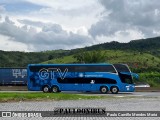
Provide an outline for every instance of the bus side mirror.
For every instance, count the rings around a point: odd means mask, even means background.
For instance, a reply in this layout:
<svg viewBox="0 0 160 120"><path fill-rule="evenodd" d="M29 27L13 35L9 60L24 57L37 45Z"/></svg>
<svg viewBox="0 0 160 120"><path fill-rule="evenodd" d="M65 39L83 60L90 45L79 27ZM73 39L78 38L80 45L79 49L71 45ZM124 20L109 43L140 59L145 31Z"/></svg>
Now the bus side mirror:
<svg viewBox="0 0 160 120"><path fill-rule="evenodd" d="M137 81L139 79L139 75L135 73L131 73L131 74Z"/></svg>

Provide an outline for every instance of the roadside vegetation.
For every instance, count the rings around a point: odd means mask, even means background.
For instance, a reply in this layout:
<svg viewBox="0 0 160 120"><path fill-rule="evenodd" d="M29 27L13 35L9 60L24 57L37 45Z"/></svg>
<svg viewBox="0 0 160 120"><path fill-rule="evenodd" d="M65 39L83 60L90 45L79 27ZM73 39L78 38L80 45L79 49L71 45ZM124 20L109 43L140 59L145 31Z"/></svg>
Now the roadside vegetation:
<svg viewBox="0 0 160 120"><path fill-rule="evenodd" d="M148 83L151 87L160 88L160 72L148 72L144 73L139 73L140 79L139 77L139 82L143 82L141 83L145 82Z"/></svg>
<svg viewBox="0 0 160 120"><path fill-rule="evenodd" d="M107 96L94 96L80 95L76 94L62 93L45 93L45 94L41 92L39 93L40 92L31 93L27 93L11 92L1 92L0 95L0 102L9 102L14 101L12 102L17 101L15 102L20 101L43 101L50 100L54 101L63 100L79 100L94 99L100 99L107 98Z"/></svg>

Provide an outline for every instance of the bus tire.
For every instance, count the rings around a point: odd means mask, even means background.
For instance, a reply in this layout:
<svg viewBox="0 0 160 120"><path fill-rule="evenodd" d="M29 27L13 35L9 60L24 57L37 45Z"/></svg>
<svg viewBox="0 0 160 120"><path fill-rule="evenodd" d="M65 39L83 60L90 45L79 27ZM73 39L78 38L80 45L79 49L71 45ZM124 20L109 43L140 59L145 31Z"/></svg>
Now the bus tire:
<svg viewBox="0 0 160 120"><path fill-rule="evenodd" d="M108 92L108 88L106 86L102 86L101 88L100 86L100 91L103 95L104 94Z"/></svg>
<svg viewBox="0 0 160 120"><path fill-rule="evenodd" d="M46 85L42 87L42 91L45 93L48 93L50 91L49 86Z"/></svg>
<svg viewBox="0 0 160 120"><path fill-rule="evenodd" d="M112 86L110 90L112 94L117 94L119 91L118 87L116 86Z"/></svg>
<svg viewBox="0 0 160 120"><path fill-rule="evenodd" d="M60 92L59 87L55 85L53 87L52 85L51 92L55 93Z"/></svg>

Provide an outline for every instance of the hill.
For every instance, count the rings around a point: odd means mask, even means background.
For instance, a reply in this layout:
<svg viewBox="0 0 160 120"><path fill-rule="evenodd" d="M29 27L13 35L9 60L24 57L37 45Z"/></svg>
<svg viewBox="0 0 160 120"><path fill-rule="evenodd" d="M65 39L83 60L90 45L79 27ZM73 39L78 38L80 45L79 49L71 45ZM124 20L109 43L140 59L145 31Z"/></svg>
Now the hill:
<svg viewBox="0 0 160 120"><path fill-rule="evenodd" d="M156 38L152 38L137 40L133 40L128 43L121 43L113 41L114 42L100 44L87 47L78 49L66 50L55 50L51 51L35 52L17 52L9 51L11 52L4 51L0 51L0 67L26 67L28 63L29 64L34 63L42 63L40 62L47 63L68 63L77 62L73 56L74 55L81 52L81 51L85 51L100 50L107 51L106 62L114 63L118 63L123 62L133 64L137 63L140 66L153 66L155 67L159 65L160 53L160 37L154 37Z"/></svg>
<svg viewBox="0 0 160 120"><path fill-rule="evenodd" d="M91 46L89 47L85 47L84 49L88 51L89 50L129 50L133 51L146 52L153 54L157 56L160 56L160 37L154 37L156 38L141 39L137 40L133 40L127 43L121 43L114 41L107 43L100 44Z"/></svg>
<svg viewBox="0 0 160 120"><path fill-rule="evenodd" d="M75 58L73 57L74 55L83 51L87 51L100 50L106 52L106 62L113 63L126 63L130 65L130 67L135 68L143 69L147 69L149 68L151 70L155 69L157 72L157 68L160 68L160 37L157 37L153 38L143 39L137 40L133 40L127 43L121 43L113 41L114 42L100 44L87 47L79 49L75 49L71 50L68 52L68 56L62 56L62 57L46 61L42 62L45 63L75 63L77 62Z"/></svg>
<svg viewBox="0 0 160 120"><path fill-rule="evenodd" d="M56 50L54 51L35 52L26 52L10 51L0 51L0 67L25 67L29 64L30 64L34 63L32 64L40 63L40 62L49 60L58 58L62 56L65 56L68 51L64 50Z"/></svg>

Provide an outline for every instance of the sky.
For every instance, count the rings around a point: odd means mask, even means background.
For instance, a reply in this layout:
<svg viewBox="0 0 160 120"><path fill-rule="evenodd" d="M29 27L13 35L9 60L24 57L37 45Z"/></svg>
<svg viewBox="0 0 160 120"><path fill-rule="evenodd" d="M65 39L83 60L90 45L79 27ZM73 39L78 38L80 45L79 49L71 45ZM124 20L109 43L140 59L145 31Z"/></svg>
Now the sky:
<svg viewBox="0 0 160 120"><path fill-rule="evenodd" d="M67 50L72 49L84 47L107 42L116 41L125 43L131 41L131 40L142 39L159 36L160 34L160 4L159 0L0 0L0 50L9 51L23 51L28 52L41 51L63 49Z"/></svg>

